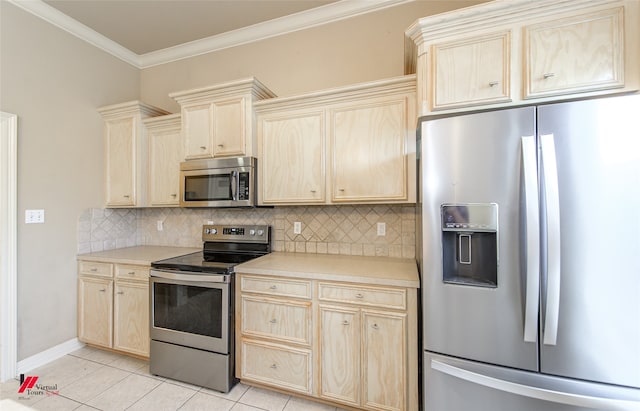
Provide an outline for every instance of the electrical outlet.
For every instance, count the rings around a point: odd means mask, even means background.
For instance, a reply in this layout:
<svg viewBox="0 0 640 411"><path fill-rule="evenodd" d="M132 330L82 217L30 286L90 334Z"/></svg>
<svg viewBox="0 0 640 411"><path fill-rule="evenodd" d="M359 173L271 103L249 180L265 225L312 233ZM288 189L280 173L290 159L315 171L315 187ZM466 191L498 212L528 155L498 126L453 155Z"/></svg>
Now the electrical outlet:
<svg viewBox="0 0 640 411"><path fill-rule="evenodd" d="M44 223L44 210L40 209L42 210L25 210L25 223L27 224L38 223Z"/></svg>
<svg viewBox="0 0 640 411"><path fill-rule="evenodd" d="M380 236L385 236L386 234L386 224L383 222L378 222L377 225L377 235Z"/></svg>
<svg viewBox="0 0 640 411"><path fill-rule="evenodd" d="M163 220L157 220L157 231L163 231Z"/></svg>
<svg viewBox="0 0 640 411"><path fill-rule="evenodd" d="M294 234L301 234L301 222L294 222Z"/></svg>

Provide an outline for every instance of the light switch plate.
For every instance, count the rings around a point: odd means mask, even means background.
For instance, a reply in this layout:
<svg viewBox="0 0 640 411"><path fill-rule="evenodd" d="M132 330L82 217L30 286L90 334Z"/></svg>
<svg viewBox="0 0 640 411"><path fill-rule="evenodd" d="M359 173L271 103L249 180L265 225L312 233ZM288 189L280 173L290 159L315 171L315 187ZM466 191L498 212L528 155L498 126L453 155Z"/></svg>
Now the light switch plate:
<svg viewBox="0 0 640 411"><path fill-rule="evenodd" d="M38 210L25 210L25 223L27 224L38 223L44 223L44 211L45 210L42 209Z"/></svg>
<svg viewBox="0 0 640 411"><path fill-rule="evenodd" d="M294 234L301 234L301 222L294 222Z"/></svg>
<svg viewBox="0 0 640 411"><path fill-rule="evenodd" d="M377 235L380 236L385 236L386 234L386 224L383 222L378 222L377 225Z"/></svg>

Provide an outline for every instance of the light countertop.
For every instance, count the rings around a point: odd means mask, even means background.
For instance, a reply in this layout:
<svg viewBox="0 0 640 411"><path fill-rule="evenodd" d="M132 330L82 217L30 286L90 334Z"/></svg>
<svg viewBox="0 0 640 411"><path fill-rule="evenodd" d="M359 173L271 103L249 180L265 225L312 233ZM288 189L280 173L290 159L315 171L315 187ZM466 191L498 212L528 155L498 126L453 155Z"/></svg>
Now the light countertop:
<svg viewBox="0 0 640 411"><path fill-rule="evenodd" d="M412 259L397 258L315 254L275 252L236 266L234 271L244 274L279 276L320 280L342 281L413 288L419 288L420 285L416 261Z"/></svg>
<svg viewBox="0 0 640 411"><path fill-rule="evenodd" d="M179 247L163 246L136 246L78 255L76 259L84 261L89 261L126 264L143 265L150 265L151 262L196 252L202 251L202 248Z"/></svg>

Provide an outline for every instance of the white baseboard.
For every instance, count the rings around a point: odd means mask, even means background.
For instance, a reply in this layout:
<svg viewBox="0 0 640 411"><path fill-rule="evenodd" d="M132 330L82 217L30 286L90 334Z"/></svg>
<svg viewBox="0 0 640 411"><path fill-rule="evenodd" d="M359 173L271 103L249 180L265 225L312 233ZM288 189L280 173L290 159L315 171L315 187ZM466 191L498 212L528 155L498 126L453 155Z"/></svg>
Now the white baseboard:
<svg viewBox="0 0 640 411"><path fill-rule="evenodd" d="M17 363L17 374L23 374L53 361L85 346L85 344L81 342L76 338L74 338L44 351L22 360Z"/></svg>

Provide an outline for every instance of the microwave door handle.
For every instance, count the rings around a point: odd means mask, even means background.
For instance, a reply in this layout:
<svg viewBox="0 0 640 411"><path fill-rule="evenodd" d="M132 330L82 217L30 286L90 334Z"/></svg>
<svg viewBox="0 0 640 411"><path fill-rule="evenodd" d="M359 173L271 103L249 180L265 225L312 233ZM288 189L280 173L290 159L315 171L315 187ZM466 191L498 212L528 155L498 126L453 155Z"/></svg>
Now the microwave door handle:
<svg viewBox="0 0 640 411"><path fill-rule="evenodd" d="M230 184L232 201L237 201L238 183L238 175L237 171L233 170L235 171L231 171L231 175Z"/></svg>

